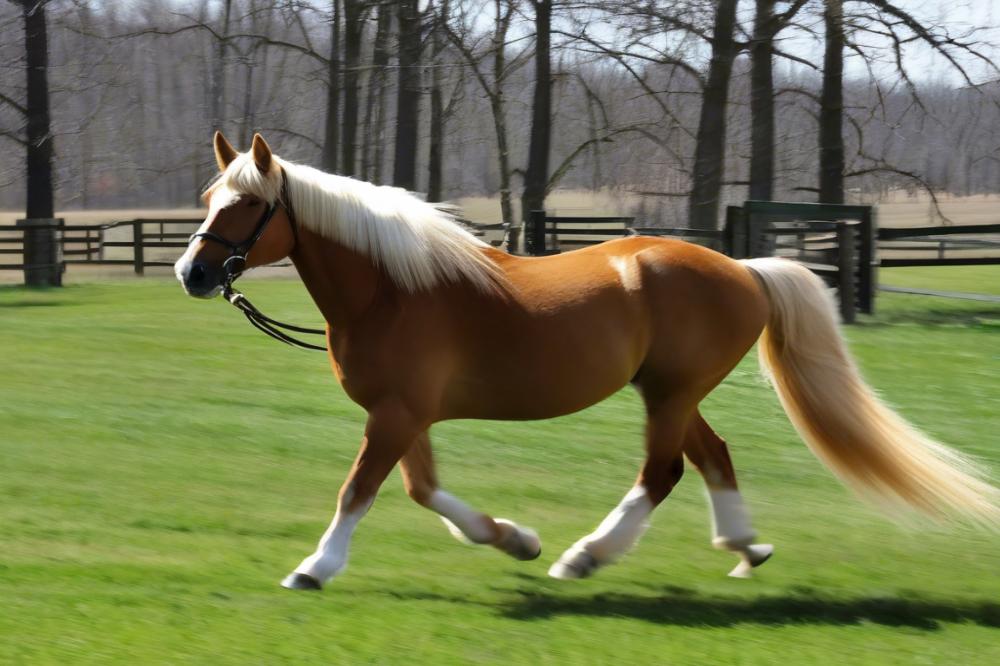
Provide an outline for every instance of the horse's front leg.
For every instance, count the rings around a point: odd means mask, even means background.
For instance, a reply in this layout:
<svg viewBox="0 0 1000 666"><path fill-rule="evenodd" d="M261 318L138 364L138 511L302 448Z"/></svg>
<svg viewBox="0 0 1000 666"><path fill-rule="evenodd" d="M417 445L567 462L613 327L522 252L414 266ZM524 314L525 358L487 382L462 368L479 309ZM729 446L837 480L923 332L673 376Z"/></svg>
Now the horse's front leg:
<svg viewBox="0 0 1000 666"><path fill-rule="evenodd" d="M336 514L320 541L315 552L307 557L281 584L288 589L320 589L323 584L343 570L346 565L350 540L355 528L372 504L381 485L391 470L412 444L417 434L423 431L427 424L419 424L409 411L397 401L380 406L370 411L365 433L358 456L339 494Z"/></svg>

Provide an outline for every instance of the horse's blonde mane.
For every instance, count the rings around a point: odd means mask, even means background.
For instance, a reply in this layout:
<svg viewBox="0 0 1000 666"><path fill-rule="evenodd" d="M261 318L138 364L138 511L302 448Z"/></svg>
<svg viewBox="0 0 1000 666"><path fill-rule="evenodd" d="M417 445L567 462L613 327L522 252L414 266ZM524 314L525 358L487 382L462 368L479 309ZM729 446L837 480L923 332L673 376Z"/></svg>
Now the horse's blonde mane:
<svg viewBox="0 0 1000 666"><path fill-rule="evenodd" d="M506 285L499 267L482 250L488 246L459 225L452 214L420 199L401 188L375 185L347 177L332 175L304 165L296 164L274 157L270 171L265 174L258 170L249 152L235 158L206 193L209 197L216 188L224 187L236 193L252 194L272 203L281 196L283 171L287 184L287 193L297 224L367 256L399 286L409 292L428 290L443 282L468 281L483 292L496 292Z"/></svg>

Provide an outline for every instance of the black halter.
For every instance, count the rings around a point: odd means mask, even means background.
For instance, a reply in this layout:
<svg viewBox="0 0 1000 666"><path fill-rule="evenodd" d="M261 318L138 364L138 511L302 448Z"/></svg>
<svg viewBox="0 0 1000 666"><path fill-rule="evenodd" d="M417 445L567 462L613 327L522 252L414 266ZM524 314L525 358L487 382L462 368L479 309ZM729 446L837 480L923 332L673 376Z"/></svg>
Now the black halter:
<svg viewBox="0 0 1000 666"><path fill-rule="evenodd" d="M283 180L280 197L273 202L258 221L251 235L241 243L235 243L211 231L195 232L189 239L189 243L199 238L219 243L231 250L231 254L223 263L224 277L222 294L227 300L241 311L250 323L270 337L295 347L327 352L327 346L320 346L299 340L284 331L290 331L314 335L326 335L326 330L305 328L287 324L273 319L263 314L240 292L233 288L233 283L244 271L248 254L256 242L260 239L277 210L279 203L284 205L295 246L299 243L294 216L287 193L287 182Z"/></svg>

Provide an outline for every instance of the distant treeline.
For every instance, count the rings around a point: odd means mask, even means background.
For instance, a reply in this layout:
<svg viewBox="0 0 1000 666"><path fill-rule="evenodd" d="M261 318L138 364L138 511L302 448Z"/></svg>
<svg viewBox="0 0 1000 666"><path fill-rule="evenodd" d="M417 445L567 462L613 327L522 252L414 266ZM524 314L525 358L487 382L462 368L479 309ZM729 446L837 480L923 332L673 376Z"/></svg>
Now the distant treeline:
<svg viewBox="0 0 1000 666"><path fill-rule="evenodd" d="M770 97L774 103L773 199L816 201L820 168L820 112L825 99L823 64L781 55L776 23L769 34L748 14L729 26L731 69L723 96L709 97L718 51L722 3L559 2L406 2L219 0L205 3L49 1L41 3L48 20L48 67L55 204L58 208L174 207L190 205L215 170L210 141L213 129L222 129L237 147L246 147L254 130L262 132L281 156L383 183L395 182L397 110L411 91L416 172L413 187L446 199L501 192L519 198L529 166L529 136L539 92L536 80L539 10L550 10L551 147L545 176L549 188L613 188L646 193L645 217L684 220L699 154L710 154L723 174L717 204L748 198L752 136L752 54L766 36L773 65ZM994 82L971 84L961 76L911 76L904 68L898 75L843 80L843 187L869 200L886 190L923 187L958 195L1000 191L1000 89ZM18 209L24 206L26 133L24 3L1 1L0 12L0 208ZM823 20L831 31L831 2L757 2L757 12L795 12L818 34L816 52L823 53ZM833 16L847 32L840 51L850 55L887 10L869 2L882 14ZM722 107L723 156L697 151L705 129L704 99ZM642 14L640 6L661 7L664 16Z"/></svg>

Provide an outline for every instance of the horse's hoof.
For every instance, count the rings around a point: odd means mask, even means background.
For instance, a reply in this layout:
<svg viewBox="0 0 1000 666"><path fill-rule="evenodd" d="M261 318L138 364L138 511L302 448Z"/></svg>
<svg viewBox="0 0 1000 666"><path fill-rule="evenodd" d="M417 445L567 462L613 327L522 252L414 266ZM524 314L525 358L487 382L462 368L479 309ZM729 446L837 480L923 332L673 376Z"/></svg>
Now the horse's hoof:
<svg viewBox="0 0 1000 666"><path fill-rule="evenodd" d="M550 577L562 580L569 580L587 578L600 566L597 560L585 550L570 550L548 569L548 573Z"/></svg>
<svg viewBox="0 0 1000 666"><path fill-rule="evenodd" d="M751 545L747 548L749 561L752 567L757 567L764 563L773 555L774 549L773 544L754 544L756 545Z"/></svg>
<svg viewBox="0 0 1000 666"><path fill-rule="evenodd" d="M753 544L737 552L741 562L727 575L736 578L750 578L752 574L752 569L758 567L769 559L773 554L774 549L772 544Z"/></svg>
<svg viewBox="0 0 1000 666"><path fill-rule="evenodd" d="M538 558L541 554L541 543L537 533L529 528L521 527L506 519L495 519L496 524L506 526L511 530L509 534L515 538L508 538L497 545L502 551L521 561L530 561Z"/></svg>
<svg viewBox="0 0 1000 666"><path fill-rule="evenodd" d="M316 591L321 590L322 586L320 582L313 577L306 574L296 572L289 575L282 581L281 586L287 589L302 590L312 590Z"/></svg>

